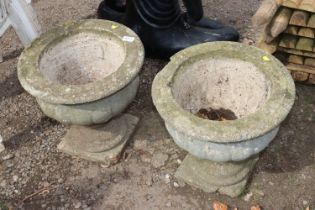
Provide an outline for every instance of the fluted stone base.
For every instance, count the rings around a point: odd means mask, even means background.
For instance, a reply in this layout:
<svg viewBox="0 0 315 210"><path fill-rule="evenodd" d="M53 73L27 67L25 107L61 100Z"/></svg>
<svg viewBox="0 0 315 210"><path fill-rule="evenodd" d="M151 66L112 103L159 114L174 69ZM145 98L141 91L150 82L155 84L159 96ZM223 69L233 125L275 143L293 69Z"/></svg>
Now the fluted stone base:
<svg viewBox="0 0 315 210"><path fill-rule="evenodd" d="M202 160L188 154L176 172L175 177L189 184L206 192L219 192L227 195L232 197L236 197L242 194L246 186L249 177L255 164L258 160L258 156L253 156L253 157L241 162L215 162L207 160Z"/></svg>
<svg viewBox="0 0 315 210"><path fill-rule="evenodd" d="M135 130L137 125L139 121L139 118L129 114L125 114L113 119L107 123L98 125L90 126L72 126L62 141L58 146L59 150L70 155L74 155L87 160L101 162L105 163L109 166L114 164L118 162L120 158L121 153L127 143L127 142Z"/></svg>

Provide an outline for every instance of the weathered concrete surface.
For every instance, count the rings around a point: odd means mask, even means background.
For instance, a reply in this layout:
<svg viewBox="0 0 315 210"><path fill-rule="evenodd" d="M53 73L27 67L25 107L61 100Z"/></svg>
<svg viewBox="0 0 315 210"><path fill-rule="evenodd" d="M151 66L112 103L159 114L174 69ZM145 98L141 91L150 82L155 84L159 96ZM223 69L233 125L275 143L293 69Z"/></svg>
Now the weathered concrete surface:
<svg viewBox="0 0 315 210"><path fill-rule="evenodd" d="M125 146L127 142L135 130L137 125L139 121L139 118L129 114L125 114L113 119L109 122L104 125L96 125L88 127L82 126L72 126L65 136L62 141L58 146L59 150L70 155L77 156L81 158L93 161L102 162L111 165L117 163L119 160L121 153Z"/></svg>
<svg viewBox="0 0 315 210"><path fill-rule="evenodd" d="M295 85L290 75L284 66L275 58L256 48L238 43L226 42L218 42L216 43L208 43L195 46L182 51L173 56L170 63L157 75L153 83L152 92L153 101L158 111L165 122L167 128L177 144L183 149L200 158L215 161L239 161L244 160L262 151L273 139L277 134L279 125L286 117L293 106L295 95ZM213 97L218 97L221 95L216 96L217 92L212 93L215 95L208 95L210 86L202 86L196 81L191 81L186 83L187 87L179 88L184 82L182 76L193 70L191 78L200 79L209 78L202 82L207 83L211 78L208 74L212 75L211 69L206 65L202 65L196 69L191 67L199 62L205 62L209 59L212 60L218 58L218 59L227 58L233 60L237 59L243 62L254 64L255 69L248 70L249 78L256 75L251 71L257 71L265 78L268 90L265 91L268 97L263 100L256 111L251 110L249 114L246 114L236 120L225 121L221 122L202 119L196 116L192 110L200 108L208 108L207 106L218 106L219 103L227 100L219 98L213 101ZM238 81L243 74L234 73L239 69L229 67L224 74L228 76L228 71L234 72L233 77L222 80L219 76L218 81L212 81L212 83L218 83L218 92L231 92L231 94L221 93L222 97L233 97L234 85L227 85L222 83L235 83L228 80L236 79ZM258 87L257 90L264 92L263 87ZM191 95L195 93L201 97L197 98ZM183 88L187 89L188 93L182 92ZM228 98L228 104L234 104L230 100ZM227 90L221 90L222 85ZM193 88L194 92L188 92ZM201 96L199 92L205 92ZM189 103L181 104L186 101ZM200 87L195 90L196 86ZM240 106L236 109L240 110Z"/></svg>
<svg viewBox="0 0 315 210"><path fill-rule="evenodd" d="M198 139L201 141L223 143L240 142L252 140L265 134L278 127L290 111L293 105L295 96L295 85L290 75L284 65L274 57L256 48L238 43L226 42L216 42L203 44L191 47L178 53L171 58L171 62L157 75L153 83L152 92L153 101L159 113L166 123L175 129L188 135L193 139ZM257 68L265 77L271 88L268 99L257 111L249 115L236 120L230 121L220 122L201 119L193 114L182 107L176 100L174 96L174 85L176 80L184 73L189 70L192 64L198 61L209 58L213 59L222 57L242 60L254 64Z"/></svg>
<svg viewBox="0 0 315 210"><path fill-rule="evenodd" d="M240 162L223 162L223 163L206 160L202 160L195 157L191 155L187 155L183 162L182 162L175 175L179 179L193 186L201 189L207 192L219 192L228 195L232 197L236 197L240 195L245 189L247 181L254 166L258 159L258 157L254 156L247 160Z"/></svg>
<svg viewBox="0 0 315 210"><path fill-rule="evenodd" d="M153 83L152 92L153 101L159 113L164 120L167 129L177 145L190 153L177 172L177 176L186 182L207 192L213 192L217 191L234 197L240 195L245 188L249 174L257 160L256 155L266 148L279 131L279 127L289 113L294 103L295 95L295 85L286 68L274 57L256 48L238 43L226 42L215 42L193 46L178 53L172 57L170 62L156 77ZM222 108L232 110L238 118L237 120L215 121L200 118L194 114L200 109L215 108ZM200 159L194 158L190 155L194 155ZM250 95L246 89L250 88ZM252 100L252 96L258 100Z"/></svg>
<svg viewBox="0 0 315 210"><path fill-rule="evenodd" d="M231 161L242 161L264 150L276 136L279 130L279 126L268 133L257 138L246 141L240 142L233 142L224 144L215 142L208 142L202 141L197 138L193 138L189 135L176 129L166 124L166 127L169 133L173 138L176 144L183 149L187 151L191 154L201 159L205 159L209 160L222 162Z"/></svg>
<svg viewBox="0 0 315 210"><path fill-rule="evenodd" d="M48 116L60 122L65 124L86 125L97 124L106 122L116 115L121 113L133 100L136 96L139 85L139 77L136 77L133 81L124 88L116 93L110 96L94 102L87 103L74 105L56 104L51 104L37 98L37 101L42 111Z"/></svg>
<svg viewBox="0 0 315 210"><path fill-rule="evenodd" d="M25 90L35 97L40 99L48 103L57 104L81 104L95 101L111 95L123 88L132 81L133 81L140 71L144 60L144 49L140 40L136 34L130 29L120 24L110 21L89 19L75 22L68 22L61 26L54 28L43 34L28 47L23 52L19 58L18 67L18 77L21 84ZM123 62L117 70L107 76L83 85L63 85L52 80L45 79L39 67L42 55L44 52L70 37L80 33L92 33L101 37L113 39L123 47L126 55ZM129 37L131 41L124 41L125 37Z"/></svg>
<svg viewBox="0 0 315 210"><path fill-rule="evenodd" d="M138 72L140 72L144 58L144 49L140 40L136 34L130 29L120 24L109 21L89 19L72 22L68 22L61 26L54 28L43 34L28 47L23 52L19 59L18 66L18 77L20 82L24 89L36 98L43 112L48 116L60 122L67 124L89 125L94 124L105 123L114 116L122 112L132 101L136 95L139 84ZM113 62L114 57L118 60ZM62 49L67 47L67 51ZM99 42L103 43L98 45Z"/></svg>

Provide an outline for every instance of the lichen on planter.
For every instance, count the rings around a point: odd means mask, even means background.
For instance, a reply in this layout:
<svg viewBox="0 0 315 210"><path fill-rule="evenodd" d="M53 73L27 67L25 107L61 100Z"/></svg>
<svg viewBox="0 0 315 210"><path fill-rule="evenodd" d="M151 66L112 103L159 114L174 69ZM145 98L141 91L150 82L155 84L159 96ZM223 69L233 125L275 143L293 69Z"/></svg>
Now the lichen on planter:
<svg viewBox="0 0 315 210"><path fill-rule="evenodd" d="M280 124L285 118L293 106L295 95L295 87L293 81L285 67L275 58L254 47L230 42L218 42L199 45L186 49L172 57L170 63L158 74L153 83L152 94L154 103L158 111L165 122L167 129L177 144L191 154L200 159L208 160L209 168L213 168L213 163L218 162L245 161L252 158L268 146L278 132ZM215 109L224 109L233 112L237 118L236 120L214 121L201 118L195 115L199 110L208 108ZM226 183L224 192L232 196L239 194L239 189L227 190L228 183ZM185 160L182 164L188 164L192 161ZM223 164L222 168L229 168L228 164ZM193 166L186 166L185 171L189 174L188 168ZM185 180L191 184L192 180ZM216 186L212 189L221 189ZM194 165L199 161L195 160ZM205 180L211 177L204 177ZM243 186L247 183L243 181ZM241 185L236 185L241 189Z"/></svg>
<svg viewBox="0 0 315 210"><path fill-rule="evenodd" d="M18 63L18 77L23 88L36 98L40 106L45 114L61 122L71 124L88 125L96 123L103 123L107 121L124 110L135 97L139 84L138 74L142 66L144 58L144 50L141 42L137 35L130 29L117 23L109 21L91 19L67 23L50 30L42 35L23 51Z"/></svg>

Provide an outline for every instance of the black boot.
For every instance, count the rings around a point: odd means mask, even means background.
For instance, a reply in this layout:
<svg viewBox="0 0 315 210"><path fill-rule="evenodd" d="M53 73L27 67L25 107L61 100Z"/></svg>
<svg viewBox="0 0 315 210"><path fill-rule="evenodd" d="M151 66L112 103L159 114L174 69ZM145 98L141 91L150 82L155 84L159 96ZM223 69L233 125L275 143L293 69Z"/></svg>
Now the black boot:
<svg viewBox="0 0 315 210"><path fill-rule="evenodd" d="M126 6L124 2L125 1L109 0L103 0L100 4L98 8L98 18L103 19L109 20L117 22L121 22L121 21L125 14L126 10ZM186 12L182 14L185 21L189 23L190 25L212 29L216 29L223 28L224 26L221 22L207 18L203 17L198 21L197 21L190 17L188 13Z"/></svg>
<svg viewBox="0 0 315 210"><path fill-rule="evenodd" d="M200 19L202 16L202 7L198 8L198 4L186 4L187 7L191 6L196 8L188 9L188 13L182 13L177 0L127 0L127 4L125 9L116 0L106 0L101 3L98 11L101 18L107 19L122 23L134 30L140 37L146 49L146 53L151 56L162 58L168 58L177 52L190 46L206 42L217 41L237 41L239 37L238 33L233 28L224 26L218 22L207 19ZM199 0L191 0L195 3Z"/></svg>

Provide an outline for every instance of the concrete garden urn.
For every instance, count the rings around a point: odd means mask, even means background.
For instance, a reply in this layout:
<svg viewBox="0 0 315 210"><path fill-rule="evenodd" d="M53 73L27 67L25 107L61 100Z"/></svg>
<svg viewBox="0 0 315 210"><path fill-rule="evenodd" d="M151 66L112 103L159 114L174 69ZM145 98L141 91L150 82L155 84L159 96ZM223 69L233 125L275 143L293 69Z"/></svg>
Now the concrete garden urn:
<svg viewBox="0 0 315 210"><path fill-rule="evenodd" d="M256 48L238 43L226 42L216 42L198 45L184 50L173 56L170 62L155 78L152 89L153 102L164 121L167 129L177 145L189 153L175 174L176 177L207 192L219 192L234 197L242 193L253 168L258 159L258 154L267 147L277 134L281 123L286 117L292 108L295 97L295 85L288 71L276 58ZM198 116L198 111L207 108L229 110L235 114L236 119L220 121L205 119Z"/></svg>
<svg viewBox="0 0 315 210"><path fill-rule="evenodd" d="M144 50L141 41L133 31L122 25L110 21L98 20L83 20L76 22L70 22L46 32L37 39L28 47L23 52L19 59L18 66L18 77L20 82L24 89L36 98L43 112L48 116L66 124L88 125L102 123L107 121L124 110L134 98L138 89L139 81L138 74L142 66L144 57Z"/></svg>
<svg viewBox="0 0 315 210"><path fill-rule="evenodd" d="M84 128L84 133L91 133L90 137L98 140L92 149L87 147L88 152L100 153L111 149L104 141L111 141L111 146L116 146L121 141L125 142L125 134L130 135L130 125L133 129L139 120L131 116L118 118L113 122L109 120L120 114L135 98L139 85L139 79L138 75L144 61L144 48L138 36L130 29L120 24L109 21L91 19L65 23L64 25L54 28L43 34L24 50L19 59L18 66L18 79L25 90L35 97L42 111L48 116L62 123L87 126L96 124L109 123L120 124L119 118L122 121L131 120L131 123L123 123L123 134L113 132L122 138L107 135L113 125L95 126L89 127L90 132ZM72 135L79 135L80 132L68 132ZM80 151L78 146L71 154ZM67 138L75 140L81 136ZM99 132L103 132L104 136L100 138ZM71 129L78 130L77 126ZM73 141L67 145L72 146ZM90 142L87 138L84 142ZM114 138L118 142L112 142Z"/></svg>

